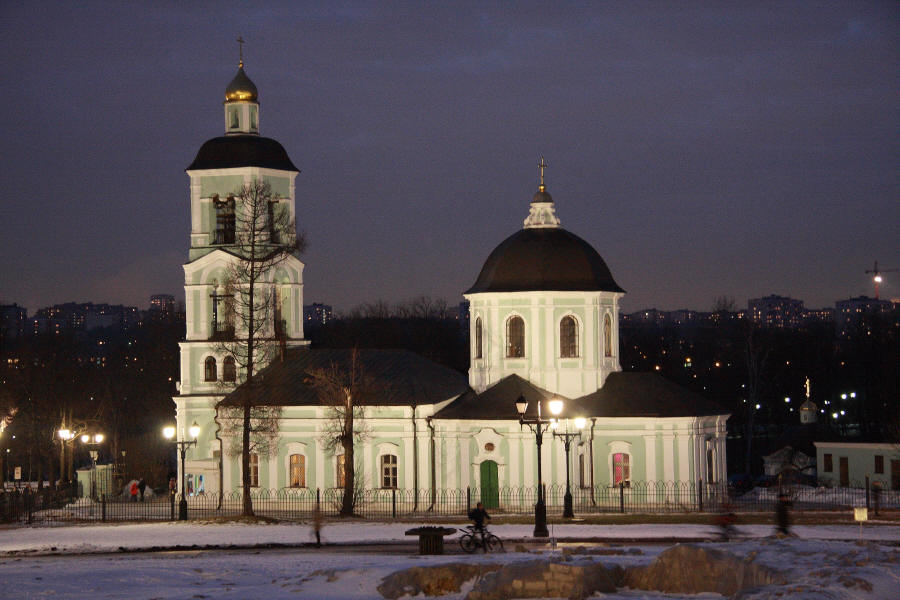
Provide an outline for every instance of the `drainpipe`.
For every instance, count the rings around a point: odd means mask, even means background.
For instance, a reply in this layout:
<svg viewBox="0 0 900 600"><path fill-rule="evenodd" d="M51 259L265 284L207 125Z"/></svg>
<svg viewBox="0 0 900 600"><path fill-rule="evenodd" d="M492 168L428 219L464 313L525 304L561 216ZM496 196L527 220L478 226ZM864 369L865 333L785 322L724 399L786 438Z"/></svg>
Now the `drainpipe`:
<svg viewBox="0 0 900 600"><path fill-rule="evenodd" d="M219 406L217 402L215 409L215 414L214 421L216 424L215 438L219 441L219 460L218 469L219 489L217 509L221 511L224 491L223 488L224 483L223 466L224 451L223 442L219 435L221 431L221 425L219 422Z"/></svg>
<svg viewBox="0 0 900 600"><path fill-rule="evenodd" d="M426 417L426 423L430 431L430 463L431 485L431 504L427 510L433 512L436 501L436 465L435 461L436 457L435 452L435 429L432 421L433 417L431 416Z"/></svg>
<svg viewBox="0 0 900 600"><path fill-rule="evenodd" d="M414 482L414 503L413 512L417 511L419 501L418 497L419 479L418 464L419 466L419 456L417 440L416 405L412 405L412 417L413 439L413 446Z"/></svg>
<svg viewBox="0 0 900 600"><path fill-rule="evenodd" d="M591 496L591 501L592 505L596 505L594 483L594 466L593 462L594 456L593 450L594 434L596 418L591 418L591 424L589 446L589 462L590 474Z"/></svg>

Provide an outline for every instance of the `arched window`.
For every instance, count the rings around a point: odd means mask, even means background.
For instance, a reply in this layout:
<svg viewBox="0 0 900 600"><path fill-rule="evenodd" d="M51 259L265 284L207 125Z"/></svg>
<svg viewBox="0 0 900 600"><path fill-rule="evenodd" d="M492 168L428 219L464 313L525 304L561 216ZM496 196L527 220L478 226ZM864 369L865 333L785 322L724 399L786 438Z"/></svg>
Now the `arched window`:
<svg viewBox="0 0 900 600"><path fill-rule="evenodd" d="M560 356L564 358L574 357L578 357L578 327L575 318L571 316L565 316L560 322Z"/></svg>
<svg viewBox="0 0 900 600"><path fill-rule="evenodd" d="M481 359L483 355L482 352L482 321L480 317L477 317L475 324L475 353L474 355L476 359Z"/></svg>
<svg viewBox="0 0 900 600"><path fill-rule="evenodd" d="M229 356L224 359L223 364L223 381L228 382L236 382L236 365L234 357Z"/></svg>
<svg viewBox="0 0 900 600"><path fill-rule="evenodd" d="M615 453L613 456L613 484L617 486L623 483L626 487L630 485L630 455L625 453Z"/></svg>
<svg viewBox="0 0 900 600"><path fill-rule="evenodd" d="M289 479L290 487L306 487L306 473L305 456L301 454L291 454L289 458Z"/></svg>
<svg viewBox="0 0 900 600"><path fill-rule="evenodd" d="M506 356L512 358L521 357L525 356L524 350L525 332L524 322L522 318L518 316L514 316L507 319Z"/></svg>
<svg viewBox="0 0 900 600"><path fill-rule="evenodd" d="M204 366L204 380L208 382L215 381L217 380L217 373L216 358L210 356L205 359Z"/></svg>
<svg viewBox="0 0 900 600"><path fill-rule="evenodd" d="M396 488L398 483L397 472L397 459L396 455L387 454L381 456L381 464L382 486L384 488Z"/></svg>
<svg viewBox="0 0 900 600"><path fill-rule="evenodd" d="M612 336L611 319L609 314L604 315L604 355L607 357L612 357Z"/></svg>

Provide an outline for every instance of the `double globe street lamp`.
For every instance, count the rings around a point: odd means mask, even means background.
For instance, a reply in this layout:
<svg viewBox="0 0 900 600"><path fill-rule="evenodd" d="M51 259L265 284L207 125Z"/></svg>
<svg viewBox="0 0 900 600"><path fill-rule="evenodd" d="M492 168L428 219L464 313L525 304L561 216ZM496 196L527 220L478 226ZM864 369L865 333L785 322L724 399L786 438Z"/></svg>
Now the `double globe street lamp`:
<svg viewBox="0 0 900 600"><path fill-rule="evenodd" d="M181 498L179 502L179 520L187 520L187 507L185 481L185 461L187 448L197 444L197 438L200 432L200 428L195 420L188 430L192 439L188 440L175 440L174 443L180 452L181 470ZM168 426L163 429L164 438L172 441L176 434L176 427L172 426Z"/></svg>
<svg viewBox="0 0 900 600"><path fill-rule="evenodd" d="M549 537L549 532L547 526L546 508L542 475L541 448L544 433L556 422L555 416L561 413L564 403L559 399L548 401L548 407L555 418L550 419L543 419L541 412L541 400L537 404L537 418L525 418L528 403L524 396L520 396L516 402L516 409L519 415L520 426L527 425L535 435L536 440L537 452L538 497L535 506L535 518L534 537Z"/></svg>
<svg viewBox="0 0 900 600"><path fill-rule="evenodd" d="M586 426L586 420L582 417L577 417L574 421L576 432L568 432L568 420L566 420L566 432L560 432L556 431L558 423L553 423L553 436L562 439L564 444L566 465L566 488L564 496L564 505L563 518L574 518L572 494L570 488L570 446L573 439L581 438L581 430Z"/></svg>
<svg viewBox="0 0 900 600"><path fill-rule="evenodd" d="M96 469L99 452L98 448L105 438L104 434L100 433L90 434L85 433L80 436L80 441L85 445L89 447L89 451L92 462L91 475L91 491L90 495L92 499L97 500L97 492Z"/></svg>

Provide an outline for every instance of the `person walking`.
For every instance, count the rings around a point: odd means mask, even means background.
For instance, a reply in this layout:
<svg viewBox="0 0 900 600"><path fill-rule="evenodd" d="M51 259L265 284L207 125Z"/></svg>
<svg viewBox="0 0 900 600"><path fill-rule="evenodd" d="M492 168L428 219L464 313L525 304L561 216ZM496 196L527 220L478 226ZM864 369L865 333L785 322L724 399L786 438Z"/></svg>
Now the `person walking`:
<svg viewBox="0 0 900 600"><path fill-rule="evenodd" d="M321 539L320 535L323 524L323 519L321 511L318 505L314 509L313 515L313 519L312 524L314 533L316 540L316 546L317 548L321 547Z"/></svg>
<svg viewBox="0 0 900 600"><path fill-rule="evenodd" d="M140 495L140 501L144 503L145 490L147 485L144 479L142 478L141 478L138 483L138 488Z"/></svg>

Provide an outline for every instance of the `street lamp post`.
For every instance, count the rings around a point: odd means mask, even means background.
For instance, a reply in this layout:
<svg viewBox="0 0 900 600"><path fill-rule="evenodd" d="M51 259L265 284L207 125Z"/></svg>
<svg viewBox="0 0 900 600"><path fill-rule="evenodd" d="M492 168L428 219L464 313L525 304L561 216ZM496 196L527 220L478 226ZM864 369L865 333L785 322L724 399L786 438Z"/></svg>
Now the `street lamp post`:
<svg viewBox="0 0 900 600"><path fill-rule="evenodd" d="M81 442L89 447L89 452L92 460L91 477L91 490L90 495L91 499L96 500L97 496L96 483L96 469L98 454L98 446L104 441L104 434L100 433L96 433L92 435L88 434L83 434L80 438Z"/></svg>
<svg viewBox="0 0 900 600"><path fill-rule="evenodd" d="M189 433L192 439L188 440L175 440L174 443L178 449L180 454L181 474L181 498L179 502L179 520L187 520L187 504L185 491L185 461L187 448L197 444L197 439L200 429L195 420L189 429ZM174 426L168 426L163 429L164 438L171 440L175 439L176 429Z"/></svg>
<svg viewBox="0 0 900 600"><path fill-rule="evenodd" d="M568 420L566 424L566 432L561 432L553 431L553 436L562 439L564 444L566 465L566 490L564 496L564 505L563 518L574 518L572 494L570 488L570 445L572 440L581 437L581 430L585 425L585 419L581 417L575 418L575 424L578 431L569 433L568 428Z"/></svg>
<svg viewBox="0 0 900 600"><path fill-rule="evenodd" d="M535 507L535 518L534 537L549 537L549 532L547 526L546 508L542 475L541 448L544 434L551 425L551 420L543 419L541 413L541 401L537 402L537 417L529 419L525 418L528 403L522 395L516 402L516 409L520 416L519 420L520 426L527 425L535 433L537 453L538 497ZM562 409L562 400L551 400L548 405L553 415L558 415Z"/></svg>

